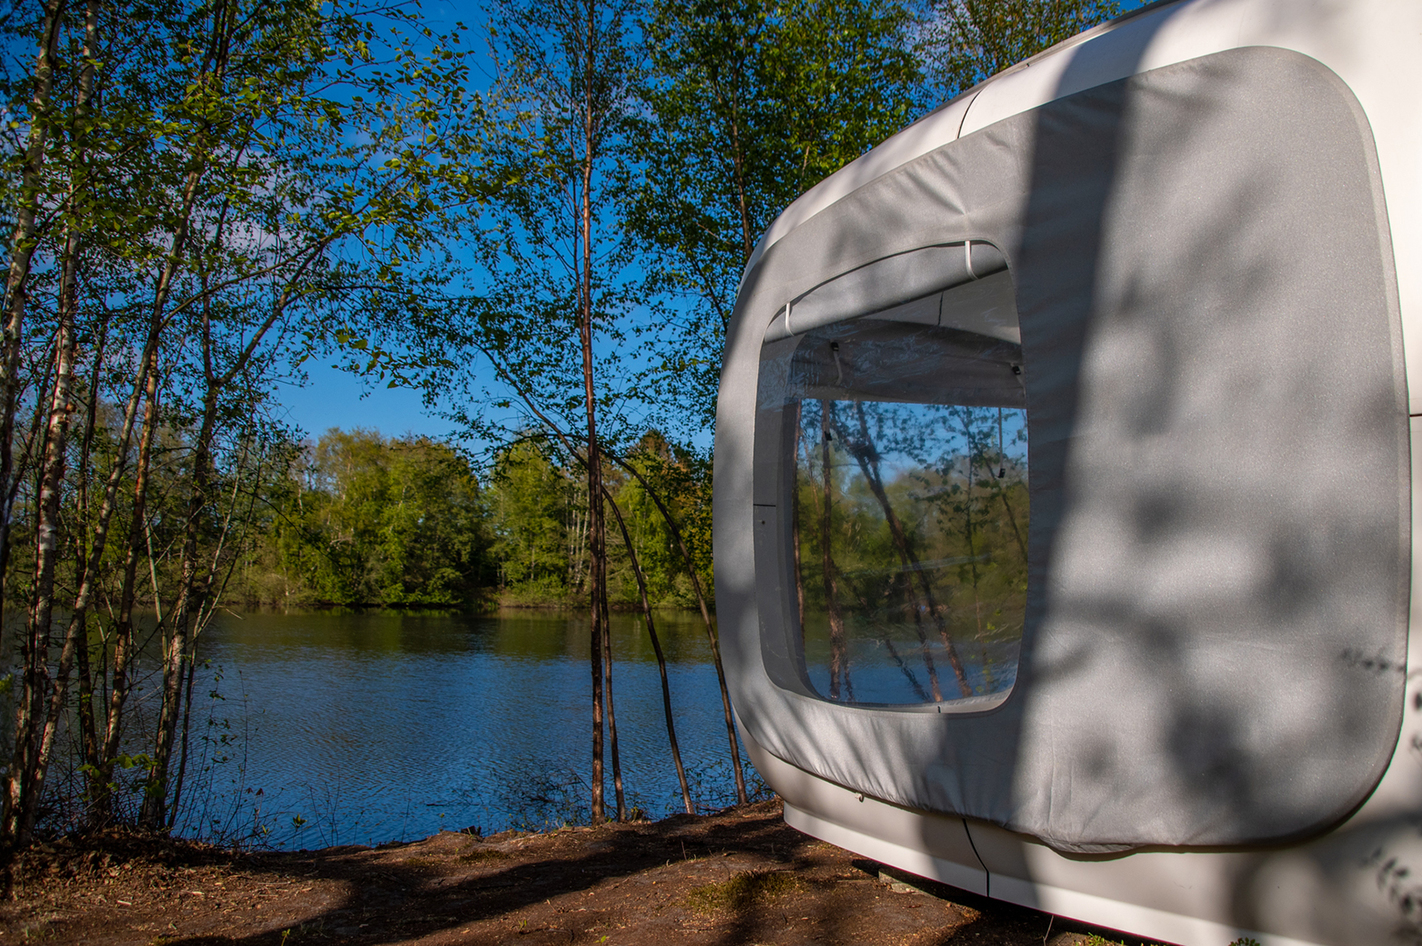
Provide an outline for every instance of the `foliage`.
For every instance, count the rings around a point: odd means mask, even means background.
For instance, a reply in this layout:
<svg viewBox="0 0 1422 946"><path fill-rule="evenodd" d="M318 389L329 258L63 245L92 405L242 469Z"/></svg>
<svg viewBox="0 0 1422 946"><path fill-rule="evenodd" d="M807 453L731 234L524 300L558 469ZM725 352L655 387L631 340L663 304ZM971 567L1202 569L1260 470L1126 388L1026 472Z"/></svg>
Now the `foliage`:
<svg viewBox="0 0 1422 946"><path fill-rule="evenodd" d="M628 222L654 260L657 289L685 300L676 309L682 330L659 354L658 389L686 404L696 426L710 426L722 344L738 282L758 237L775 216L812 185L903 127L933 104L925 95L915 17L900 3L741 0L728 4L703 0L689 4L655 0L644 24L652 73L642 92L648 116L640 140L639 159L657 171L644 179Z"/></svg>
<svg viewBox="0 0 1422 946"><path fill-rule="evenodd" d="M0 382L0 565L7 600L28 616L18 647L16 715L0 842L23 842L36 828L47 773L72 698L92 823L118 816L113 793L122 743L144 745L125 700L138 684L130 665L137 648L135 609L150 605L158 613L158 713L152 727L141 819L149 828L167 828L185 777L195 649L239 562L250 555L297 454L294 433L272 418L275 385L306 357L381 312L440 288L453 270L441 250L484 194L466 170L477 155L485 119L454 37L435 36L406 8L370 12L340 3L150 0L120 5L50 3L14 10L1 24L8 54L0 63L0 94L10 121L0 134L5 154L0 204L12 219ZM382 594L411 596L392 573L422 568L442 601L466 590L461 582L403 548L406 560L373 576ZM421 523L385 523L391 533L428 535Z"/></svg>
<svg viewBox="0 0 1422 946"><path fill-rule="evenodd" d="M621 469L609 469L607 477L616 502L626 518L638 561L643 571L653 606L693 608L696 602L685 563L667 524L648 492L648 486L667 507L691 553L693 566L703 588L713 588L711 552L711 463L707 455L676 446L656 431L645 433L627 459L646 481L647 486ZM613 599L635 608L637 589L627 558L615 551L621 546L620 535L610 543L615 553L609 579Z"/></svg>
<svg viewBox="0 0 1422 946"><path fill-rule="evenodd" d="M1120 13L1119 0L1036 0L1026 3L1005 3L998 0L932 0L937 20L930 34L932 72L948 98L952 98L1005 69Z"/></svg>
<svg viewBox="0 0 1422 946"><path fill-rule="evenodd" d="M561 459L559 450L545 439L531 438L513 445L497 459L487 497L493 540L490 551L499 564L501 602L520 605L563 604L581 601L585 593L587 554L586 488L579 467ZM659 433L648 432L628 458L667 505L692 548L698 574L705 587L710 587L710 470L707 458L673 447ZM639 481L611 463L604 465L604 480L627 522L654 607L696 607L696 603L681 557L664 519ZM636 608L641 604L635 580L619 534L610 540L609 591L615 607Z"/></svg>
<svg viewBox="0 0 1422 946"><path fill-rule="evenodd" d="M534 603L566 601L581 590L585 580L586 538L586 510L585 485L579 482L576 471L560 465L550 455L552 445L537 441L525 441L508 448L495 468L495 478L490 491L491 523L496 537L492 550L499 561L500 585L507 601Z"/></svg>
<svg viewBox="0 0 1422 946"><path fill-rule="evenodd" d="M330 430L305 455L279 508L269 539L277 574L267 577L266 603L315 603L354 606L444 607L473 605L492 578L485 513L479 488L467 461L446 445L423 438L384 438L377 433L359 429L349 432ZM281 598L269 593L279 586Z"/></svg>

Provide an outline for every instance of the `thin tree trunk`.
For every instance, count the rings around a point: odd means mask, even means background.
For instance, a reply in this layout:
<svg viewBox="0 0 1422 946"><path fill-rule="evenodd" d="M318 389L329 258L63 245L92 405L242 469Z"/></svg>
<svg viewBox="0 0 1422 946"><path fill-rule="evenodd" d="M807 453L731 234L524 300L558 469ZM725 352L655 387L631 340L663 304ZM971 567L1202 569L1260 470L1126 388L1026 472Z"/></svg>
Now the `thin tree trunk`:
<svg viewBox="0 0 1422 946"><path fill-rule="evenodd" d="M181 745L179 755L178 769L175 777L170 801L166 829L171 831L175 823L181 800L187 765L189 746L190 718L192 703L192 693L196 667L195 640L188 655L187 666L186 693L183 702L183 713Z"/></svg>
<svg viewBox="0 0 1422 946"><path fill-rule="evenodd" d="M1000 485L995 483L994 489L1005 508L1014 536L1015 541L1024 562L1027 562L1027 549L1016 519L1014 511L1007 496L1007 490Z"/></svg>
<svg viewBox="0 0 1422 946"><path fill-rule="evenodd" d="M49 670L52 631L54 574L58 556L59 521L73 351L73 330L69 318L62 316L57 349L58 360L51 397L43 463L40 474L34 590L23 648L23 672L21 694L17 706L13 757L6 779L6 815L2 833L20 847L28 843L38 808L35 792L40 786L46 711L45 697L52 682ZM66 667L67 645L59 663L61 674Z"/></svg>
<svg viewBox="0 0 1422 946"><path fill-rule="evenodd" d="M1002 485L1000 477L990 477L989 481L995 494L1002 502L1018 548L1024 562L1027 560L1027 549L1012 506L1007 496L1007 489ZM1006 457L1002 445L1002 408L998 408L999 412L999 473L1005 473L1005 463Z"/></svg>
<svg viewBox="0 0 1422 946"><path fill-rule="evenodd" d="M619 737L616 722L613 689L613 663L611 647L610 617L605 583L604 594L601 600L601 628L602 662L604 678L604 696L606 707L606 716L616 808L616 818L619 823L626 821L627 815L620 762Z"/></svg>
<svg viewBox="0 0 1422 946"><path fill-rule="evenodd" d="M741 225L742 263L748 262L753 249L753 238L745 179L743 150L740 139L738 98L731 103L731 118L730 129L738 213Z"/></svg>
<svg viewBox="0 0 1422 946"><path fill-rule="evenodd" d="M839 603L836 565L833 559L832 546L833 475L831 457L832 401L821 400L821 432L823 499L821 510L821 554L831 650L829 691L828 698L835 701L841 700L841 680L846 691L853 692L849 681L847 645L843 615Z"/></svg>
<svg viewBox="0 0 1422 946"><path fill-rule="evenodd" d="M112 517L117 507L118 494L128 466L128 454L139 405L146 391L150 399L155 396L154 367L162 322L155 312L150 322L149 331L132 391L127 402L113 466L108 477L87 560L79 571L81 579L72 609L69 636L78 638L81 682L81 724L85 730L85 747L92 745L90 762L91 800L95 797L94 790L99 788L97 780L102 764L92 701L92 683L89 679L87 637L85 623L100 574L100 564L106 551Z"/></svg>
<svg viewBox="0 0 1422 946"><path fill-rule="evenodd" d="M105 320L93 353L85 427L81 445L76 504L80 511L79 534L87 532L90 524L88 483L93 441L96 428L101 379L108 325ZM94 683L90 664L87 629L79 629L82 643L77 652L77 668L79 688L77 713L80 729L82 755L90 773L96 772L99 759L99 744L94 703ZM88 549L82 541L76 543L74 562L76 575L81 584L88 582L91 571L88 566Z"/></svg>
<svg viewBox="0 0 1422 946"><path fill-rule="evenodd" d="M981 602L979 594L979 578L976 559L975 532L973 516L974 510L973 490L975 485L975 469L977 453L975 441L972 435L967 408L963 408L960 418L969 446L967 461L967 489L965 495L965 530L968 546L968 552L977 638L981 644L982 630L982 619Z"/></svg>
<svg viewBox="0 0 1422 946"><path fill-rule="evenodd" d="M146 785L140 813L140 825L157 832L166 826L169 787L168 772L181 712L185 666L188 660L190 627L194 615L200 608L198 581L198 537L203 512L207 505L211 472L211 446L216 424L219 390L232 374L219 381L213 374L210 316L205 312L203 317L202 342L206 381L201 422L194 449L193 471L184 531L178 598L172 617L170 634L165 646L161 703L153 753L153 768Z"/></svg>
<svg viewBox="0 0 1422 946"><path fill-rule="evenodd" d="M67 698L68 682L76 660L82 668L80 716L85 748L95 748L91 695L88 680L88 606L100 565L129 440L134 425L139 383L135 382L134 396L129 401L114 467L105 492L88 559L77 572L80 583L50 694L50 703L33 769L26 818L20 833L27 837L33 828ZM63 458L68 436L68 416L73 410L73 368L78 339L75 323L78 315L78 264L81 250L80 229L73 221L77 213L74 204L78 191L87 188L87 124L94 87L95 60L98 56L98 15L101 1L89 0L85 6L82 66L75 113L78 129L74 138L76 184L71 184L67 214L71 220L65 240L63 270L60 281L61 339L68 333L68 375L64 397L64 421L58 432L59 466L55 482L63 486ZM55 376L55 391L64 369L63 353L65 345L61 343L60 373ZM95 350L95 381L103 351ZM49 583L40 587L53 598L53 574ZM90 394L91 401L98 397L97 383ZM84 723L85 707L88 711L88 724Z"/></svg>
<svg viewBox="0 0 1422 946"><path fill-rule="evenodd" d="M146 549L146 498L153 440L157 419L158 372L155 364L147 377L144 419L136 463L133 502L114 639L111 687L106 715L102 751L94 781L91 809L95 823L101 826L112 820L112 787L124 708L130 689L130 669L134 651L133 609L136 595L138 562ZM155 600L161 620L161 602L157 601L155 588Z"/></svg>
<svg viewBox="0 0 1422 946"><path fill-rule="evenodd" d="M887 633L880 633L877 638L885 647L890 657L906 679L919 699L927 703L930 699L930 695L917 679L912 670L902 658L892 640ZM854 590L854 595L863 611L867 613L870 606L861 594Z"/></svg>
<svg viewBox="0 0 1422 946"><path fill-rule="evenodd" d="M42 395L35 398L22 448L18 451L9 491L0 498L5 510L12 510L18 498L21 487L26 484L30 462L42 447L48 404ZM35 385L35 390L41 392L50 390L56 359L52 344L34 364L43 366ZM0 550L0 575L8 574L8 563L14 542L7 542Z"/></svg>
<svg viewBox="0 0 1422 946"><path fill-rule="evenodd" d="M6 314L3 343L4 370L0 375L0 480L7 498L13 495L11 479L14 474L13 433L19 386L19 359L23 320L27 299L26 286L36 242L35 236L55 62L64 3L60 0L46 2L40 46L35 65L30 138L25 161L6 286ZM62 443L57 458L53 442L47 442L41 480L35 593L22 646L22 681L16 712L13 753L6 779L0 834L7 843L22 846L28 842L33 774L38 758L44 692L48 682L49 622L49 597L43 590L46 581L52 589L58 507L57 475L62 469ZM59 423L67 423L67 413L55 414L56 398L62 408L67 407L68 377L66 358L72 359L72 325L67 335L62 326L56 341L54 396L50 402L47 435L53 435ZM0 548L9 548L11 505L0 511ZM61 299L61 324L65 301Z"/></svg>
<svg viewBox="0 0 1422 946"><path fill-rule="evenodd" d="M36 219L42 200L41 189L50 121L49 116L59 36L62 28L65 0L45 0L41 36L33 74L35 91L32 97L29 136L22 175L4 293L5 317L0 352L0 473L0 566L8 563L14 497L18 487L13 448L14 427L21 385L19 365L27 296L26 286L36 245ZM4 600L4 577L8 569L0 568L0 607ZM9 820L6 816L4 832L8 841L16 840L8 832ZM12 803L7 791L6 804Z"/></svg>
<svg viewBox="0 0 1422 946"><path fill-rule="evenodd" d="M801 645L804 646L805 632L805 592L802 562L802 555L800 525L800 483L799 470L795 469L791 490L791 513L793 564L797 606L797 616L800 626ZM789 421L797 433L795 453L798 466L800 436L798 432L802 413L802 401L795 401L793 416Z"/></svg>
<svg viewBox="0 0 1422 946"><path fill-rule="evenodd" d="M54 677L50 678L49 667L53 619L55 572L59 556L60 519L76 348L74 270L78 248L78 231L72 229L66 240L65 257L62 266L56 372L51 397L40 480L34 589L25 645L26 666L15 733L15 755L8 777L7 799L9 812L3 831L19 845L27 845L38 811L39 799L57 714L45 705L46 691L53 690L53 701L62 703L75 648L70 635L66 635Z"/></svg>
<svg viewBox="0 0 1422 946"><path fill-rule="evenodd" d="M687 815L695 813L675 731L668 676L664 654L656 631L645 579L630 535L621 512L610 493L605 490L607 501L616 519L628 551L629 559L637 581L644 614L650 639L658 665L663 699L664 714L671 752Z"/></svg>
<svg viewBox="0 0 1422 946"><path fill-rule="evenodd" d="M593 263L592 218L592 181L598 146L597 107L591 98L594 87L597 44L596 0L586 0L586 45L583 51L582 152L579 158L580 185L576 231L580 256L575 265L579 302L578 325L581 348L586 424L587 489L589 541L590 645L590 668L593 686L593 759L591 817L594 823L604 820L603 702L606 598L606 535L602 515L602 490L600 448L596 426L596 391L594 382L592 272Z"/></svg>
<svg viewBox="0 0 1422 946"><path fill-rule="evenodd" d="M76 655L80 672L80 719L86 754L90 763L91 801L95 796L95 790L105 791L96 784L101 762L92 698L92 681L88 664L87 615L100 573L100 564L105 553L110 526L123 476L127 469L128 453L139 404L150 379L162 322L154 313L132 391L127 402L113 466L108 478L88 555L77 570L79 581L66 638L66 648ZM45 736L45 747L52 745L63 708L65 672L56 681ZM93 18L97 19L97 0L90 0ZM97 399L97 384L93 397Z"/></svg>
<svg viewBox="0 0 1422 946"><path fill-rule="evenodd" d="M240 560L234 556L215 592L212 585L220 570L221 558L237 512L241 473L247 461L249 444L244 442L242 454L234 465L236 471L229 508L201 592L199 608L190 637L187 667L186 693L183 703L182 735L177 774L175 778L168 813L167 829L171 832L176 822L181 803L189 759L190 725L194 683L197 664L196 657L197 646L200 636L209 624L228 583ZM256 504L255 488L247 505L245 521L250 525ZM261 466L259 462L254 479L260 482Z"/></svg>
<svg viewBox="0 0 1422 946"><path fill-rule="evenodd" d="M894 543L907 574L906 583L911 592L916 576L922 599L913 603L917 623L921 621L920 612L926 609L933 618L963 697L971 696L973 692L953 639L940 611L927 574L919 565L904 529L888 499L878 467L878 454L867 429L867 422L862 403L855 402L860 436L857 441L849 439L840 427L838 433L856 459L872 493L882 508ZM935 700L943 699L935 682L933 687Z"/></svg>
<svg viewBox="0 0 1422 946"><path fill-rule="evenodd" d="M41 474L35 581L27 640L29 658L15 734L15 754L8 778L7 813L2 833L20 845L28 843L37 817L46 773L77 650L87 647L87 639L79 639L85 626L82 615L71 621L51 685L47 710L44 704L44 684L48 682L48 664L54 605L54 578L59 555L58 540L78 340L76 325L78 304L77 271L82 247L76 202L80 190L86 187L84 143L97 54L98 0L89 0L86 11L84 42L75 111L75 159L64 214L66 220L59 289L59 323L56 344L56 369L46 438L45 459Z"/></svg>
<svg viewBox="0 0 1422 946"><path fill-rule="evenodd" d="M590 638L590 668L593 685L593 755L591 816L594 824L604 820L603 719L603 655L602 598L605 593L605 549L599 504L591 497L600 497L602 492L599 449L596 433L595 402L590 315L585 298L584 307L580 319L580 326L587 425L586 457L587 463L588 518Z"/></svg>
<svg viewBox="0 0 1422 946"><path fill-rule="evenodd" d="M614 453L604 450L601 455L629 472L641 485L660 513L681 555L703 619L718 681L738 801L742 805L748 801L732 710L716 633L695 567L694 560L690 554L674 519L660 497L638 469ZM514 380L512 376L489 350L481 348L501 377L511 385L532 414L561 440L570 454L587 466L587 460L572 447L568 436L541 411L531 398Z"/></svg>
<svg viewBox="0 0 1422 946"><path fill-rule="evenodd" d="M615 454L607 453L608 459L620 466L636 478L659 511L683 559L705 626L721 695L723 714L728 740L738 803L746 804L748 799L726 679L717 637L706 600L696 573L694 561L685 544L678 526L658 494L634 466Z"/></svg>
<svg viewBox="0 0 1422 946"><path fill-rule="evenodd" d="M169 791L168 770L181 712L185 666L188 655L190 622L197 605L197 541L202 513L207 501L210 456L209 451L216 413L215 392L209 391L196 446L193 477L185 526L178 600L173 612L170 631L164 653L161 705L154 745L153 769L145 788L139 823L150 830L159 831L167 824L166 811Z"/></svg>

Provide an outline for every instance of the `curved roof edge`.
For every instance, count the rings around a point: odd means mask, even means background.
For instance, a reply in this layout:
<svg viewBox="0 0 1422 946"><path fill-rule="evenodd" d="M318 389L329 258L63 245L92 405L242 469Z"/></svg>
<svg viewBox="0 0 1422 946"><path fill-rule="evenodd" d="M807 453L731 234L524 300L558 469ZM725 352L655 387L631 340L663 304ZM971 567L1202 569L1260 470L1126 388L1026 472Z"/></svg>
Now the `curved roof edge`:
<svg viewBox="0 0 1422 946"><path fill-rule="evenodd" d="M1379 37L1409 33L1403 21L1422 18L1408 0L1367 0L1341 6L1324 0L1163 0L1099 25L1012 66L929 113L800 195L763 233L743 270L742 282L769 247L806 221L862 186L943 145L1003 119L1073 93L1145 71L1239 46L1266 45L1292 49L1324 62L1353 89L1376 126L1375 104L1380 96L1385 113L1397 105L1409 108L1402 90L1419 87L1407 78L1422 79L1422 66L1415 77L1396 75L1399 59L1381 54ZM1376 75L1379 60L1388 61L1395 72L1389 78ZM1406 121L1415 130L1419 123Z"/></svg>
<svg viewBox="0 0 1422 946"><path fill-rule="evenodd" d="M744 268L742 278L754 267L768 247L806 220L847 194L917 157L963 135L964 119L974 100L987 87L1093 40L1142 17L1189 0L1157 0L1152 3L1101 24L1056 44L991 76L916 120L866 153L813 186L790 204L761 236Z"/></svg>

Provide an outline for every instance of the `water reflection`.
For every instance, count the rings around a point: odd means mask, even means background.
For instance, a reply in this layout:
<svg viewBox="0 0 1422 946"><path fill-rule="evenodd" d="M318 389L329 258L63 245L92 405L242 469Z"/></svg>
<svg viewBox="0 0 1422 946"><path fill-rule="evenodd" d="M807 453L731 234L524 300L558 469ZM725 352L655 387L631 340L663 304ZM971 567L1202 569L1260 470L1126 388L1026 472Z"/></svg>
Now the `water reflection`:
<svg viewBox="0 0 1422 946"><path fill-rule="evenodd" d="M255 818L269 826L273 843L286 847L386 841L477 825L488 833L524 820L576 815L590 758L588 627L583 615L519 612L490 616L382 613L245 614L225 616L205 633L202 653L212 664L194 693L215 689L220 698L195 707L193 739L209 765L211 791L194 793L186 824L189 833ZM614 614L612 628L622 759L629 801L656 815L679 808L679 793L668 750L655 657L639 617ZM681 745L689 768L699 776L701 802L724 805L732 792L717 682L699 615L659 614ZM215 742L223 733L233 738L225 751ZM210 765L216 753L229 758Z"/></svg>

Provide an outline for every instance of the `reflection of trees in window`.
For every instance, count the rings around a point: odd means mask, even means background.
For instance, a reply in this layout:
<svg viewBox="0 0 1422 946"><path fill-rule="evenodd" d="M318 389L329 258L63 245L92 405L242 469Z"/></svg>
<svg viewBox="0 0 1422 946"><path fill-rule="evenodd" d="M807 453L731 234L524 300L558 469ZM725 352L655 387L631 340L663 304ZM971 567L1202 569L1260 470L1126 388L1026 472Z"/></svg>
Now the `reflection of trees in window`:
<svg viewBox="0 0 1422 946"><path fill-rule="evenodd" d="M800 501L802 483L808 487L805 492L818 497L820 529L816 539L822 560L824 607L829 623L830 660L830 683L828 695L832 699L840 699L839 680L844 679L847 700L854 701L853 688L849 678L848 644L840 601L840 568L835 559L836 554L843 561L850 540L836 539L833 521L834 464L831 458L836 440L844 441L842 433L837 439L834 432L838 425L832 403L813 402L817 411L819 431L818 444L807 438L812 428L808 423L800 430L806 461L795 481L795 502L797 511L794 528L797 596L801 616L806 614L806 598L804 581L799 568L801 558L799 521L804 514ZM881 621L878 641L920 699L926 702L930 697L898 652L891 638L883 632ZM935 699L942 699L926 636L919 632L923 656ZM808 460L817 447L820 453L822 474L817 485L803 473L810 468ZM872 607L859 588L850 585L848 589L858 607L858 614L868 614ZM852 524L847 531L851 538L856 530ZM800 414L801 406L796 404L796 417ZM841 520L840 531L845 532L845 523Z"/></svg>
<svg viewBox="0 0 1422 946"><path fill-rule="evenodd" d="M834 484L831 459L831 435L835 425L833 402L821 406L821 448L823 460L821 517L821 538L823 582L831 648L829 698L836 700L840 699L840 681L843 676L848 698L852 699L852 686L848 678L848 657L843 616L839 601L837 573L833 558L832 523Z"/></svg>
<svg viewBox="0 0 1422 946"><path fill-rule="evenodd" d="M798 420L797 474L794 486L796 583L810 668L828 664L828 698L856 700L848 683L852 664L863 700L875 702L908 702L944 699L935 660L947 660L961 696L999 692L1012 685L1025 605L1026 573L1025 513L1027 503L1025 415L1018 409L805 399L790 415ZM905 645L918 650L921 667L917 673L900 652ZM821 568L802 573L798 562L817 559ZM876 667L902 679L897 685L873 672Z"/></svg>
<svg viewBox="0 0 1422 946"><path fill-rule="evenodd" d="M914 544L897 516L884 488L880 464L881 456L869 431L864 402L854 402L857 425L857 436L847 434L839 427L843 442L858 464L862 476L882 510L886 524L903 568L903 590L913 615L915 629L921 645L935 700L941 700L942 696L923 625L926 614L933 619L963 696L973 695L951 634L944 622L928 573L914 550ZM834 416L831 404L830 417Z"/></svg>

